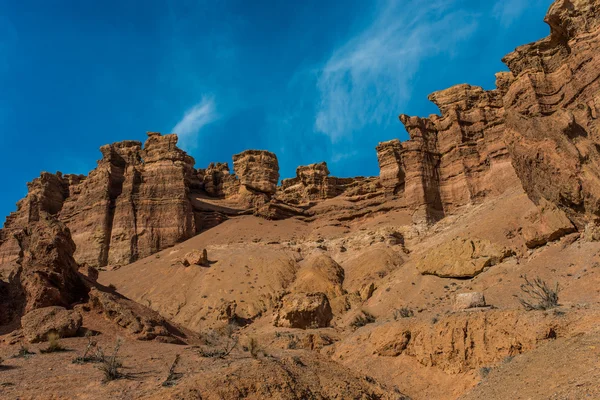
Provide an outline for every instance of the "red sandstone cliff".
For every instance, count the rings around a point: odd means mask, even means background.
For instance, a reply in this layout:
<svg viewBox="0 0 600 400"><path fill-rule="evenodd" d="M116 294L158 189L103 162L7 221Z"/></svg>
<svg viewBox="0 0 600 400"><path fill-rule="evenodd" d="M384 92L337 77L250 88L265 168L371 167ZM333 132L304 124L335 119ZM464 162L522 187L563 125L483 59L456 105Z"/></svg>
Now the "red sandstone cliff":
<svg viewBox="0 0 600 400"><path fill-rule="evenodd" d="M40 211L55 215L69 227L77 247L75 260L97 266L127 263L173 245L238 213L252 211L257 215L275 219L310 214L314 202L338 196L396 197L413 215L414 222L435 222L460 207L501 193L508 188L521 185L535 204L553 204L559 207L579 229L595 223L600 211L600 142L598 126L600 111L600 32L600 5L590 0L558 0L549 9L546 21L551 26L551 36L520 48L503 58L511 72L497 74L497 88L490 91L464 84L434 93L429 98L440 108L440 114L425 118L400 115L411 138L406 142L394 140L377 145L380 178L332 178L325 162L298 167L295 178L284 180L279 188L279 167L276 155L266 151L248 150L233 157L234 174L227 164L211 164L205 169L194 170L194 159L177 147L177 136L149 133L143 148L140 142L126 141L103 146L101 150L103 157L87 177L44 173L30 183L28 196L18 203L18 210L10 215L0 233L0 264L16 260L19 248L13 233L37 220ZM228 207L216 206L201 197L229 200Z"/></svg>

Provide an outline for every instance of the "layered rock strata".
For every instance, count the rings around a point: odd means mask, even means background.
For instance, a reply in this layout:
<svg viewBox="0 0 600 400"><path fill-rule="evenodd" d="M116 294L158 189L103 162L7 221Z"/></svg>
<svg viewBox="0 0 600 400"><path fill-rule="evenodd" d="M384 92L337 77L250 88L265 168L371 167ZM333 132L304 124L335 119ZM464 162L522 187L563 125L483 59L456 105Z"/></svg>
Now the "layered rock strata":
<svg viewBox="0 0 600 400"><path fill-rule="evenodd" d="M292 204L299 204L332 198L342 195L355 196L370 193L376 193L380 188L379 183L369 178L360 177L346 178L332 177L326 163L321 162L303 166L299 166L296 170L296 177L283 180L281 185L278 189L276 197L282 201Z"/></svg>
<svg viewBox="0 0 600 400"><path fill-rule="evenodd" d="M381 182L387 194L403 196L408 207L414 210L416 219L430 221L441 218L461 206L520 184L535 203L541 205L546 200L560 207L579 229L591 222L596 224L600 209L600 162L598 120L600 113L600 57L597 50L600 45L600 6L591 0L559 0L551 6L545 19L551 29L550 36L537 42L520 47L503 59L511 73L497 73L496 89L489 91L468 85L460 85L432 94L429 98L440 108L440 114L424 118L399 115L411 139L402 143L396 140L382 143L377 147Z"/></svg>
<svg viewBox="0 0 600 400"><path fill-rule="evenodd" d="M440 108L441 115L432 115L427 118L399 115L409 134L410 140L402 143L397 140L381 143L376 147L380 168L380 180L387 194L403 196L408 207L415 211L415 221L436 221L459 207L476 202L486 196L499 194L518 183L504 139L503 107L501 94L498 90L488 91L468 85L460 85L432 94L429 98Z"/></svg>
<svg viewBox="0 0 600 400"><path fill-rule="evenodd" d="M559 0L551 6L545 19L551 30L550 36L534 43L519 47L503 59L512 72L504 78L510 82L504 94L504 105L506 112L506 133L513 164L530 198L538 204L544 199L559 206L580 229L588 221L597 219L600 212L600 136L598 120L600 115L600 3L590 0Z"/></svg>
<svg viewBox="0 0 600 400"><path fill-rule="evenodd" d="M501 193L507 189L521 186L535 203L546 210L550 203L558 208L555 220L562 220L563 212L578 230L597 224L600 217L600 134L598 126L600 111L600 22L600 6L591 0L558 0L551 6L545 19L551 29L550 36L537 42L520 47L503 59L511 71L497 74L496 89L488 91L464 84L434 93L429 97L439 108L440 114L425 118L399 115L410 137L406 142L395 140L378 144L377 154L380 170L379 178L332 178L325 162L298 167L295 178L285 179L278 188L279 168L277 157L268 151L248 150L233 156L233 174L226 163L210 164L207 169L194 170L194 159L177 147L177 136L149 133L144 147L137 141L126 141L103 146L99 166L86 176L44 173L29 184L28 196L18 203L18 210L7 218L4 229L0 230L0 265L16 261L20 250L14 234L38 219L40 211L55 215L69 227L77 247L75 259L93 266L128 263L172 245L242 212L252 211L259 216L276 219L302 215L316 202L339 196L360 198L384 195L398 198L412 212L415 222L434 222L461 207ZM229 200L235 207L219 207L202 201L203 197ZM542 232L531 240L531 246L556 238L553 232ZM573 229L564 221L560 221L560 235Z"/></svg>
<svg viewBox="0 0 600 400"><path fill-rule="evenodd" d="M45 172L28 184L28 195L18 203L17 211L10 215L0 233L0 265L18 260L19 247L14 234L38 220L41 211L55 216L69 227L76 246L75 259L79 262L94 266L129 263L187 239L202 230L210 228L226 220L228 216L226 208L204 207L198 201L194 202L192 193L204 193L210 197L232 199L239 202L242 209L252 208L264 210L276 190L279 177L278 161L274 154L266 151L249 150L234 156L234 166L237 175L231 174L226 163L210 164L207 169L195 170L194 159L177 147L178 138L176 134L163 135L150 131L144 146L139 141L123 141L101 147L102 158L98 161L98 165L88 176L53 174ZM278 217L289 216L281 207L276 207Z"/></svg>

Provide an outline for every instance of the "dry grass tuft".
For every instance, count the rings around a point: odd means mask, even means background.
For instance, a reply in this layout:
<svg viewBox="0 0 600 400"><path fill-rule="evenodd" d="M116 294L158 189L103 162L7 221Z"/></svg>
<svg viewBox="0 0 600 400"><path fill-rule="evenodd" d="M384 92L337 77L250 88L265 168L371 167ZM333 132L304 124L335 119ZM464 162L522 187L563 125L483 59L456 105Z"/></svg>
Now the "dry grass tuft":
<svg viewBox="0 0 600 400"><path fill-rule="evenodd" d="M544 281L541 278L537 277L530 281L525 274L522 278L525 282L520 287L521 291L525 294L525 298L515 295L525 310L546 310L554 308L558 306L558 296L560 288L557 282L554 288L552 288Z"/></svg>

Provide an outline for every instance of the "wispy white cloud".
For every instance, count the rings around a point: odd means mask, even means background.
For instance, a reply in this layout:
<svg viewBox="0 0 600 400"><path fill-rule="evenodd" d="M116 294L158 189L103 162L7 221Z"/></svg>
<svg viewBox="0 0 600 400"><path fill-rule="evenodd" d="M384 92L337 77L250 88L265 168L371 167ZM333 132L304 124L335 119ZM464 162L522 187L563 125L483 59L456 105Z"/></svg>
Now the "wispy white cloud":
<svg viewBox="0 0 600 400"><path fill-rule="evenodd" d="M214 98L210 97L203 97L201 101L186 111L181 119L172 130L172 132L177 133L180 140L180 145L188 150L194 149L197 145L197 139L200 132L203 127L218 119Z"/></svg>
<svg viewBox="0 0 600 400"><path fill-rule="evenodd" d="M529 1L519 0L497 0L493 8L492 13L495 19L499 20L503 26L507 26L511 24L523 14L529 5Z"/></svg>
<svg viewBox="0 0 600 400"><path fill-rule="evenodd" d="M335 51L320 71L317 83L320 99L315 119L315 130L329 136L333 143L370 124L384 125L393 120L411 94L411 82L423 59L444 52L452 52L457 43L473 33L477 25L477 16L463 11L454 11L457 0L430 0L417 6L410 0L389 0L378 11L372 24Z"/></svg>

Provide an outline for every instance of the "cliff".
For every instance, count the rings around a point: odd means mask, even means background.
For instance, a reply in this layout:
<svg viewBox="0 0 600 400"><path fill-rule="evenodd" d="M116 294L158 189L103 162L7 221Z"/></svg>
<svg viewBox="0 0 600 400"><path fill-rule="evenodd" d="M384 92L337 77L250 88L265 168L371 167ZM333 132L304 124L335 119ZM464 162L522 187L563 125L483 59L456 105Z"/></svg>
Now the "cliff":
<svg viewBox="0 0 600 400"><path fill-rule="evenodd" d="M356 202L366 198L397 199L395 206L411 211L415 223L433 223L465 206L502 193L509 188L522 187L536 205L554 204L581 230L590 224L595 227L600 210L600 143L598 125L600 106L599 5L590 0L559 0L551 6L545 19L552 29L549 37L518 48L503 59L511 71L497 74L496 89L490 91L464 84L431 94L428 98L438 106L440 113L425 118L405 115L399 117L411 137L406 141L393 140L379 144L376 149L380 170L379 178L332 178L325 162L298 167L295 178L285 179L279 187L279 165L276 155L268 151L248 150L233 156L233 174L226 163L212 163L205 169L194 169L194 159L177 147L177 136L149 133L145 144L135 141L125 141L101 147L102 158L87 177L45 173L30 183L27 197L18 203L18 210L10 215L0 233L0 264L16 260L19 249L13 233L38 220L40 211L55 215L70 228L76 247L75 260L95 266L129 263L182 241L233 216L249 212L272 219L312 215L315 203L341 196Z"/></svg>

